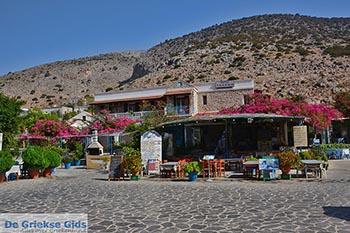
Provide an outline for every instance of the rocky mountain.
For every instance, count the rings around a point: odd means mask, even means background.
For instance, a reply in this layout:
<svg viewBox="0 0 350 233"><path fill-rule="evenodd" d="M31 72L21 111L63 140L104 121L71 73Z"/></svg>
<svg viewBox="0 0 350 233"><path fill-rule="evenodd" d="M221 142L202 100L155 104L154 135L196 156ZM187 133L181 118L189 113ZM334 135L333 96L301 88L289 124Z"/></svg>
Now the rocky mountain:
<svg viewBox="0 0 350 233"><path fill-rule="evenodd" d="M350 18L319 18L296 15L262 15L232 21L217 25L177 38L166 41L146 51L141 51L114 53L67 61L52 63L13 73L0 77L0 89L6 95L13 96L27 101L27 107L52 105L65 103L73 98L83 101L89 99L95 93L127 89L171 85L179 80L191 83L241 79L255 79L256 88L277 97L293 97L304 98L310 103L332 103L334 94L341 91L350 91Z"/></svg>

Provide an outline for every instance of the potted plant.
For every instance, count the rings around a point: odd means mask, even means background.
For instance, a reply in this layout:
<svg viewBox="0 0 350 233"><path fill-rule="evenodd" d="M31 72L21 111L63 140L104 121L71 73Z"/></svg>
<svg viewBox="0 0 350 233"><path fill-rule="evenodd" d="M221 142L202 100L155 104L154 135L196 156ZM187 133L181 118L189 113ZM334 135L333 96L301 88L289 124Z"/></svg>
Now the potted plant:
<svg viewBox="0 0 350 233"><path fill-rule="evenodd" d="M184 170L185 172L189 174L189 180L192 181L196 181L199 173L202 171L202 167L200 163L196 161L192 161L185 165Z"/></svg>
<svg viewBox="0 0 350 233"><path fill-rule="evenodd" d="M39 171L48 167L50 163L48 159L45 155L44 150L39 146L31 146L24 150L22 154L22 158L24 162L26 168L27 168L29 176L34 179L39 178Z"/></svg>
<svg viewBox="0 0 350 233"><path fill-rule="evenodd" d="M291 175L289 173L291 169L291 168L295 166L297 162L297 157L295 153L293 151L290 150L286 151L278 152L277 157L279 160L279 166L282 172L282 174L281 178L284 179L290 179L291 177Z"/></svg>
<svg viewBox="0 0 350 233"><path fill-rule="evenodd" d="M12 154L8 151L0 151L0 183L2 183L4 179L6 171L10 170L13 165L15 164L15 160L13 159Z"/></svg>
<svg viewBox="0 0 350 233"><path fill-rule="evenodd" d="M80 159L82 158L83 154L83 144L79 142L75 142L77 143L73 144L72 148L71 153L73 159L74 165L79 166L80 166Z"/></svg>
<svg viewBox="0 0 350 233"><path fill-rule="evenodd" d="M73 160L72 156L68 153L68 152L63 155L65 156L62 156L62 163L64 163L66 169L67 169L71 168L71 164Z"/></svg>
<svg viewBox="0 0 350 233"><path fill-rule="evenodd" d="M54 149L54 147L47 147L43 149L45 150L44 151L45 155L47 158L49 162L49 166L46 168L45 168L43 173L44 177L50 177L51 175L52 169L58 167L61 163L61 155L58 151L57 153L57 149Z"/></svg>
<svg viewBox="0 0 350 233"><path fill-rule="evenodd" d="M124 168L128 170L132 173L131 180L140 180L140 175L139 175L142 169L142 162L141 155L140 151L130 147L123 147L123 151L125 155L122 162Z"/></svg>

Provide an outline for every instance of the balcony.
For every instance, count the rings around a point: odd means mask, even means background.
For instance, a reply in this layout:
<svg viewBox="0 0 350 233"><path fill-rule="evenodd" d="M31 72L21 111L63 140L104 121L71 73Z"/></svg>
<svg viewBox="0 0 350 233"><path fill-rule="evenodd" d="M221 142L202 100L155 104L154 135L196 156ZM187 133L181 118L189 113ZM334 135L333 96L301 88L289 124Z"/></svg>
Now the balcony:
<svg viewBox="0 0 350 233"><path fill-rule="evenodd" d="M189 116L191 115L193 111L193 106L191 109L190 106L167 106L166 109L166 113L170 115L181 116ZM114 113L108 114L112 117L115 118L119 118L123 117L135 120L139 120L140 119L144 116L149 114L153 111L140 111L138 112L130 112L118 113Z"/></svg>
<svg viewBox="0 0 350 233"><path fill-rule="evenodd" d="M182 105L184 106L167 106L166 108L166 112L169 114L181 115L181 116L186 115L192 115L190 114L194 111L190 111L190 106L186 105Z"/></svg>
<svg viewBox="0 0 350 233"><path fill-rule="evenodd" d="M116 118L123 118L121 117L128 118L134 120L138 120L142 118L143 116L148 114L152 112L150 111L140 111L138 112L131 112L117 113L113 113L109 114L111 117Z"/></svg>

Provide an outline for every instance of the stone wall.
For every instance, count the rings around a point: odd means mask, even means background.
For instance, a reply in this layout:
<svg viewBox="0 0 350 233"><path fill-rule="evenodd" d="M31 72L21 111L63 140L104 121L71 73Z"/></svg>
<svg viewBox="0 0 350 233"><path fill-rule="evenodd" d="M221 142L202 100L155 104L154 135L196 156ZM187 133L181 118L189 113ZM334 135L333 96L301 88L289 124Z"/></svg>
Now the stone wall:
<svg viewBox="0 0 350 233"><path fill-rule="evenodd" d="M198 93L197 96L197 109L196 107L197 112L206 112L219 111L225 108L232 107L232 106L237 107L238 107L244 104L244 96L248 94L253 94L253 90L238 90L234 91L231 90L227 91L222 91L208 92ZM207 103L205 106L203 103L203 96L207 96Z"/></svg>

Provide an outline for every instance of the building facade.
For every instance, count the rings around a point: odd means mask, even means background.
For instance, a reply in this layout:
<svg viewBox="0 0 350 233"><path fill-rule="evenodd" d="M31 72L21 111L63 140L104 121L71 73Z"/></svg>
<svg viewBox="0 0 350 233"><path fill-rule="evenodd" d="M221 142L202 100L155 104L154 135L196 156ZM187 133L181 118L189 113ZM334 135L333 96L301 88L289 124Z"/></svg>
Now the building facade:
<svg viewBox="0 0 350 233"><path fill-rule="evenodd" d="M192 116L199 113L216 112L229 107L238 107L244 104L244 96L254 92L254 84L253 80L238 80L234 81L227 81L207 83L189 84L178 82L175 87L169 87L147 88L143 89L122 91L110 93L101 93L96 95L92 104L96 113L102 110L108 110L116 117L125 117L138 118L147 113L147 109L142 109L141 105L144 101L148 101L151 105L155 105L160 101L166 104L165 110L170 113L177 116Z"/></svg>

